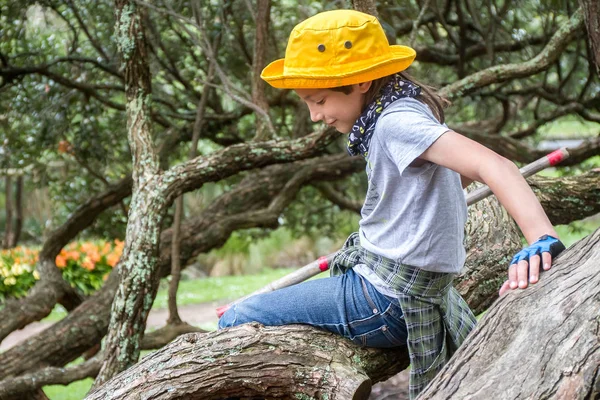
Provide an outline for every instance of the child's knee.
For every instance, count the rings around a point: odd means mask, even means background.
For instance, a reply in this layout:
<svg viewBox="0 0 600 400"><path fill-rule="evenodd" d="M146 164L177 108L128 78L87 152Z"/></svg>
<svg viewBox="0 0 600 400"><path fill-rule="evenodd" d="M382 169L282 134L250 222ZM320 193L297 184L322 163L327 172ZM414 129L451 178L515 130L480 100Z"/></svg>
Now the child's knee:
<svg viewBox="0 0 600 400"><path fill-rule="evenodd" d="M236 310L237 307L235 305L231 307L221 316L221 317L218 322L218 330L230 327L236 326L237 319Z"/></svg>

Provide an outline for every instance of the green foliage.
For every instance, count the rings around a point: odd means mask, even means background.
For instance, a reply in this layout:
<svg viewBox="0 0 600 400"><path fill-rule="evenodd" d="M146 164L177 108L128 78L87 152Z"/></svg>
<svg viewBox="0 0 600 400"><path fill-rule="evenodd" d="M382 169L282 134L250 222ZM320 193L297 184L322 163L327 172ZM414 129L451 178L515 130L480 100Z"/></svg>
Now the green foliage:
<svg viewBox="0 0 600 400"><path fill-rule="evenodd" d="M72 243L62 250L55 260L57 267L61 269L63 278L83 295L89 295L100 289L121 255L123 248L123 242L117 240L114 244L101 241ZM0 255L0 303L7 298L16 298L24 296L40 277L35 268L38 258L38 249L34 249L22 247L18 247L10 250L1 250Z"/></svg>
<svg viewBox="0 0 600 400"><path fill-rule="evenodd" d="M582 221L575 221L567 225L557 225L555 228L562 241L567 248L580 239L593 233L596 229L600 228L600 216L596 216Z"/></svg>
<svg viewBox="0 0 600 400"><path fill-rule="evenodd" d="M18 247L13 249L0 251L0 304L7 298L11 297L15 298L24 296L27 292L40 278L39 273L34 269L37 261L37 250Z"/></svg>

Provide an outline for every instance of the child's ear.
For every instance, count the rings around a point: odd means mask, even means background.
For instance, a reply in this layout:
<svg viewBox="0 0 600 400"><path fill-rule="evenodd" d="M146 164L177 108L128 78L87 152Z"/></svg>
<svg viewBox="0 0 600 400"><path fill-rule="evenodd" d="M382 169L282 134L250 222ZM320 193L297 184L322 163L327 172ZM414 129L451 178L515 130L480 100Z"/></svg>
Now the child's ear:
<svg viewBox="0 0 600 400"><path fill-rule="evenodd" d="M368 81L360 83L357 85L360 93L365 93L369 90L371 86L373 81Z"/></svg>

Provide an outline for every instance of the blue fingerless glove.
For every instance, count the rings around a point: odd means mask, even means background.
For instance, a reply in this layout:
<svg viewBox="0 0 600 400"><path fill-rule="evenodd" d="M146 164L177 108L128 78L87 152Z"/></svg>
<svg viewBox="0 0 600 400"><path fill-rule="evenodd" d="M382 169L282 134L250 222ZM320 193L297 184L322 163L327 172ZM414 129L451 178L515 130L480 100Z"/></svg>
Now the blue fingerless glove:
<svg viewBox="0 0 600 400"><path fill-rule="evenodd" d="M564 245L561 241L554 237L549 235L542 235L538 240L522 250L514 256L510 264L516 264L520 261L525 260L529 261L529 258L535 255L540 255L544 252L549 252L552 258L553 259L565 249Z"/></svg>

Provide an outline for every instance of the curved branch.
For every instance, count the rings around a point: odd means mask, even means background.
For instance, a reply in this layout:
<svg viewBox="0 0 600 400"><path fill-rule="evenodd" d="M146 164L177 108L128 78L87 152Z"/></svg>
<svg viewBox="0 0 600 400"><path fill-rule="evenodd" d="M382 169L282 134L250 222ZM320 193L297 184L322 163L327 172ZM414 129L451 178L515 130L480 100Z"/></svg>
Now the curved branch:
<svg viewBox="0 0 600 400"><path fill-rule="evenodd" d="M234 174L238 172L276 163L283 163L315 156L322 152L335 138L339 137L339 133L330 128L326 128L302 138L285 141L274 141L247 143L231 146L207 156L201 156L176 166L167 171L159 178L158 187L162 187L168 204L180 194L197 188L206 182L215 181Z"/></svg>
<svg viewBox="0 0 600 400"><path fill-rule="evenodd" d="M532 59L523 63L502 65L491 67L468 76L450 85L446 86L439 91L441 95L448 98L454 98L461 97L483 87L508 80L532 75L544 70L554 64L568 44L581 33L583 25L583 13L580 7L567 22L563 24L540 53Z"/></svg>
<svg viewBox="0 0 600 400"><path fill-rule="evenodd" d="M342 209L344 209L352 211L360 215L361 209L362 209L363 201L354 201L345 197L344 195L340 193L328 183L320 182L312 185L317 188L324 197L334 204L338 205Z"/></svg>

